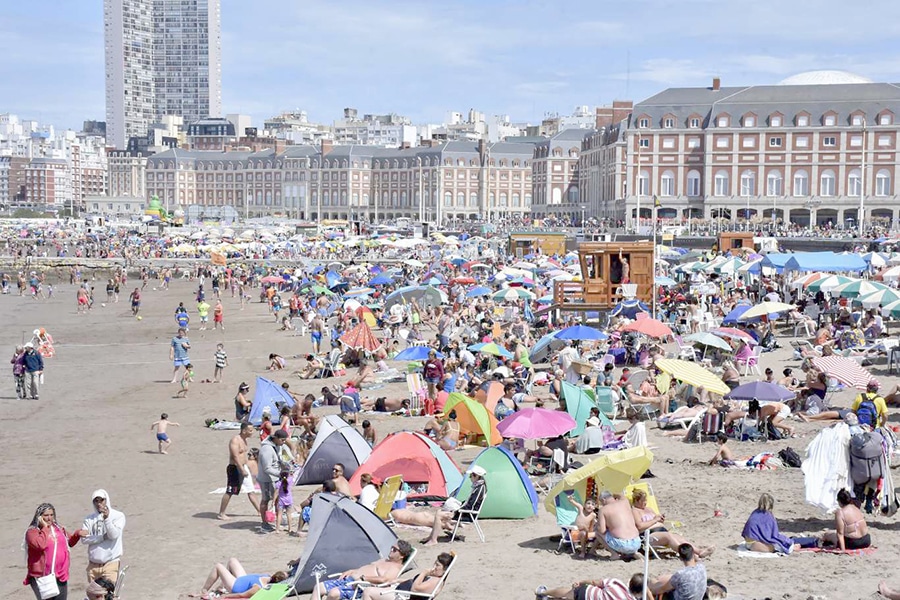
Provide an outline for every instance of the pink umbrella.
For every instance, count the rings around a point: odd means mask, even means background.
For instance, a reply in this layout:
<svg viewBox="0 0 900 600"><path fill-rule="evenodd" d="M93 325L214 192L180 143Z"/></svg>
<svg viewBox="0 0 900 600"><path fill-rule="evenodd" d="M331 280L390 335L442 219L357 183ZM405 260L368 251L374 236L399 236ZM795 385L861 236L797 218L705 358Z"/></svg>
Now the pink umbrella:
<svg viewBox="0 0 900 600"><path fill-rule="evenodd" d="M839 356L828 356L826 357L816 357L812 359L813 365L828 376L838 380L842 383L860 390L865 390L869 382L875 378L858 363L851 358Z"/></svg>
<svg viewBox="0 0 900 600"><path fill-rule="evenodd" d="M739 339L743 340L751 345L757 345L756 340L747 332L735 328L725 327L718 328L710 329L710 334L711 333L720 337L731 339Z"/></svg>
<svg viewBox="0 0 900 600"><path fill-rule="evenodd" d="M576 424L574 419L566 412L549 410L540 408L526 408L506 418L498 424L497 429L503 437L525 439L540 439L549 438L565 434L575 428Z"/></svg>

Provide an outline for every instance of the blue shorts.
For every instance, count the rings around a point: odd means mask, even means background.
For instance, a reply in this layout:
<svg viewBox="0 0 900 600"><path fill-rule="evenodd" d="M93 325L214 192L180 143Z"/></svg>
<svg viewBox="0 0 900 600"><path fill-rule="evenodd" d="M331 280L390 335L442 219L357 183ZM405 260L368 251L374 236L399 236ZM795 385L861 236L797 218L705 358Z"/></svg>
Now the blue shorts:
<svg viewBox="0 0 900 600"><path fill-rule="evenodd" d="M168 441L169 439L167 433L157 433L156 437L158 441Z"/></svg>
<svg viewBox="0 0 900 600"><path fill-rule="evenodd" d="M342 578L327 580L322 583L326 593L335 588L339 589L341 600L352 600L355 590L355 586L349 585L354 579L348 577L346 578Z"/></svg>
<svg viewBox="0 0 900 600"><path fill-rule="evenodd" d="M608 547L613 551L619 554L626 555L632 555L637 553L640 549L641 545L641 541L640 537L624 540L617 538L608 531L605 534L605 540Z"/></svg>
<svg viewBox="0 0 900 600"><path fill-rule="evenodd" d="M173 360L174 367L183 367L189 364L190 364L190 360L187 358L183 358L179 359L177 358Z"/></svg>
<svg viewBox="0 0 900 600"><path fill-rule="evenodd" d="M322 338L322 333L320 332L312 332L311 334L311 338L313 342L321 342Z"/></svg>

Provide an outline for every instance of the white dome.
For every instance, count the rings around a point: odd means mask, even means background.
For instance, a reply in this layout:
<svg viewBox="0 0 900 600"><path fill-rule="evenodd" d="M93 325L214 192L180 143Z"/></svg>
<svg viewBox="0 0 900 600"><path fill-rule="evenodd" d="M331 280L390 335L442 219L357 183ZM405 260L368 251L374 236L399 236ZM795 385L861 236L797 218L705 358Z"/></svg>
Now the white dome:
<svg viewBox="0 0 900 600"><path fill-rule="evenodd" d="M859 75L844 71L834 70L820 70L818 71L810 71L797 74L780 81L778 85L822 85L845 84L857 84L874 83L871 79Z"/></svg>

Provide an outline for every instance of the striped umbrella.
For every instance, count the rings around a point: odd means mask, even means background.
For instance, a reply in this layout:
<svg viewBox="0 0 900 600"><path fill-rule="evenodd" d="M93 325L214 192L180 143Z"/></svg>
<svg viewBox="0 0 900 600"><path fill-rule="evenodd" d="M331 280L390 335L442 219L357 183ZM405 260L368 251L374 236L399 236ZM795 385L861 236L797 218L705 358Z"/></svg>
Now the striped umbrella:
<svg viewBox="0 0 900 600"><path fill-rule="evenodd" d="M884 284L865 280L855 280L832 288L827 292L834 298L842 297L847 298L853 298L870 294L878 291L891 289Z"/></svg>
<svg viewBox="0 0 900 600"><path fill-rule="evenodd" d="M731 339L738 339L743 340L751 345L756 345L757 343L755 339L747 332L736 328L726 327L721 327L709 330L711 331L709 332L720 337Z"/></svg>
<svg viewBox="0 0 900 600"><path fill-rule="evenodd" d="M888 305L896 303L900 298L900 291L888 288L881 290L852 299L852 304L860 304L867 309L881 306L887 309Z"/></svg>
<svg viewBox="0 0 900 600"><path fill-rule="evenodd" d="M812 364L828 377L833 378L844 384L860 390L866 389L867 385L874 377L858 363L854 359L840 356L829 356L825 357L816 357L812 359Z"/></svg>
<svg viewBox="0 0 900 600"><path fill-rule="evenodd" d="M831 275L831 276L819 279L813 282L807 286L807 290L814 293L821 291L826 292L831 289L840 285L853 281L853 279L848 277L836 275Z"/></svg>
<svg viewBox="0 0 900 600"><path fill-rule="evenodd" d="M900 315L900 299L883 305L882 312L882 316L896 318Z"/></svg>
<svg viewBox="0 0 900 600"><path fill-rule="evenodd" d="M687 384L703 388L710 392L724 395L730 392L730 388L717 376L712 373L695 362L691 362L678 359L657 359L655 365L661 370L670 374L673 378L681 381Z"/></svg>
<svg viewBox="0 0 900 600"><path fill-rule="evenodd" d="M797 279L792 282L791 287L796 288L803 287L805 288L816 281L830 276L833 274L821 272L813 272Z"/></svg>
<svg viewBox="0 0 900 600"><path fill-rule="evenodd" d="M746 321L755 317L767 316L771 319L771 314L785 313L796 309L795 305L779 302L773 302L767 301L756 304L745 312L739 317L739 321Z"/></svg>
<svg viewBox="0 0 900 600"><path fill-rule="evenodd" d="M474 352L479 352L509 359L513 358L513 354L501 346L493 342L489 342L487 343L482 343L471 345L467 348Z"/></svg>
<svg viewBox="0 0 900 600"><path fill-rule="evenodd" d="M493 294L491 297L495 302L514 301L521 299L526 300L531 300L535 299L535 295L521 287L509 287L501 290Z"/></svg>

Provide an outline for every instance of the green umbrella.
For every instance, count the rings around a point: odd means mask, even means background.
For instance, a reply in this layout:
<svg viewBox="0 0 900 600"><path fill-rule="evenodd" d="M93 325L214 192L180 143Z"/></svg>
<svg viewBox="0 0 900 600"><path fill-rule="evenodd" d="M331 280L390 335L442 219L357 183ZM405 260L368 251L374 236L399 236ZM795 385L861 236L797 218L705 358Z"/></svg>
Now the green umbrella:
<svg viewBox="0 0 900 600"><path fill-rule="evenodd" d="M887 286L880 283L864 280L855 280L850 282L837 286L829 290L829 294L834 297L854 298L860 296L868 295L876 292L891 289Z"/></svg>
<svg viewBox="0 0 900 600"><path fill-rule="evenodd" d="M808 285L806 289L814 293L821 291L826 292L829 290L841 285L854 281L854 279L848 277L836 275L831 276L819 279Z"/></svg>

